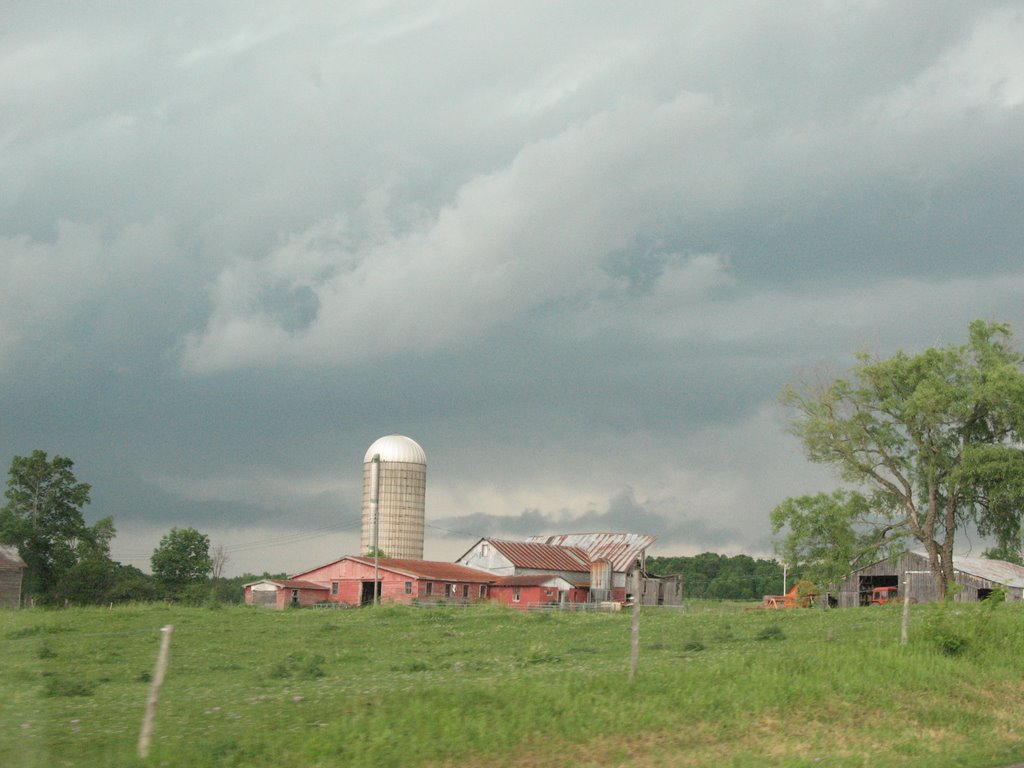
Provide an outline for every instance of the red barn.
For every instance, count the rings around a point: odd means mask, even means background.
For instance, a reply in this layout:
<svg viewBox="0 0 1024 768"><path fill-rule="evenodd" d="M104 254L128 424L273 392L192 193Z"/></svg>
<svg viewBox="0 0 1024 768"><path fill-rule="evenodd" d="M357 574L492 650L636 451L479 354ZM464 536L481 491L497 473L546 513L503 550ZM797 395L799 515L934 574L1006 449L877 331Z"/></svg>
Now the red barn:
<svg viewBox="0 0 1024 768"><path fill-rule="evenodd" d="M489 586L495 577L488 572L456 564L432 561L381 558L378 567L378 579L381 602L406 603L443 601L465 603L487 599ZM374 602L374 560L370 557L348 556L295 575L294 578L321 585L328 590L327 600L352 605L362 605Z"/></svg>
<svg viewBox="0 0 1024 768"><path fill-rule="evenodd" d="M586 588L577 587L560 576L548 574L533 574L519 576L499 577L489 588L492 601L520 610L527 610L530 605L557 604L563 601L570 603L586 602L587 596Z"/></svg>

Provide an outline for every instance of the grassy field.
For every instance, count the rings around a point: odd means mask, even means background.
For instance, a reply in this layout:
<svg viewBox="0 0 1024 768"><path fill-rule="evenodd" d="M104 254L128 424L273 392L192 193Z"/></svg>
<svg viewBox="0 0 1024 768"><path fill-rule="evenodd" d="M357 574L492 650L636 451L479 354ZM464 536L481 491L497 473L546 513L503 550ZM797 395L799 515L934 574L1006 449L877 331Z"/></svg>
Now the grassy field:
<svg viewBox="0 0 1024 768"><path fill-rule="evenodd" d="M640 674L628 682L630 614L518 613L491 607L460 609L381 608L343 611L179 608L161 605L100 609L0 611L0 764L6 767L95 766L521 766L996 766L1024 760L1024 606L914 606L908 646L900 647L900 607L776 612L690 604L686 609L646 609L642 614ZM149 760L136 757L136 744L163 627L173 623L170 664L161 697Z"/></svg>

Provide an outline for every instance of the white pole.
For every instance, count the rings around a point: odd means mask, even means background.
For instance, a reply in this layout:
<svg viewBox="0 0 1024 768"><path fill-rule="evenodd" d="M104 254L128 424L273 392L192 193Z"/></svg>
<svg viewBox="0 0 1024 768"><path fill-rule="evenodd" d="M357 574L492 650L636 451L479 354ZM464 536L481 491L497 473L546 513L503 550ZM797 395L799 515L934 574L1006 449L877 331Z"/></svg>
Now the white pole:
<svg viewBox="0 0 1024 768"><path fill-rule="evenodd" d="M373 522L373 537L372 535L374 562L374 583L373 588L374 594L373 605L379 605L379 521L378 516L380 469L380 454L374 454L371 466L370 510Z"/></svg>
<svg viewBox="0 0 1024 768"><path fill-rule="evenodd" d="M784 562L783 565L783 594L786 594L787 590L787 576L788 564Z"/></svg>

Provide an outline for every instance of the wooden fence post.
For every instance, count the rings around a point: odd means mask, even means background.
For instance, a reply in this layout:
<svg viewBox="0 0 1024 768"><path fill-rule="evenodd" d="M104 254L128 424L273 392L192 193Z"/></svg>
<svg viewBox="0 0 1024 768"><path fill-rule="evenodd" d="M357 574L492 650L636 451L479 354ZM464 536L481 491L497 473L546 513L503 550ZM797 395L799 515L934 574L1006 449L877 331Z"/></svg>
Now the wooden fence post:
<svg viewBox="0 0 1024 768"><path fill-rule="evenodd" d="M169 655L169 649L173 625L167 625L161 629L163 636L157 659L155 671L151 684L138 744L138 753L141 758L146 758L149 752L156 709L161 685L164 677Z"/></svg>
<svg viewBox="0 0 1024 768"><path fill-rule="evenodd" d="M631 632L631 660L629 674L629 680L633 681L637 673L639 658L640 615L640 601L639 596L634 596L634 601L632 613Z"/></svg>

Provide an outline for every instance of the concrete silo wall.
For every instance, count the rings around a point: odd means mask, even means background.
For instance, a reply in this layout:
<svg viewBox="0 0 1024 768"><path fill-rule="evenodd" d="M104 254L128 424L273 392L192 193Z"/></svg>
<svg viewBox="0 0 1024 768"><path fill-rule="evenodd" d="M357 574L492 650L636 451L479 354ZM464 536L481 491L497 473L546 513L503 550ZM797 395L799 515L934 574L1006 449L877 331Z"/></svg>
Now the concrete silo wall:
<svg viewBox="0 0 1024 768"><path fill-rule="evenodd" d="M378 508L378 548L387 557L399 559L423 559L426 474L426 464L381 460L380 465ZM364 467L362 508L361 554L365 556L373 545L373 521L370 507L372 462L365 462Z"/></svg>

